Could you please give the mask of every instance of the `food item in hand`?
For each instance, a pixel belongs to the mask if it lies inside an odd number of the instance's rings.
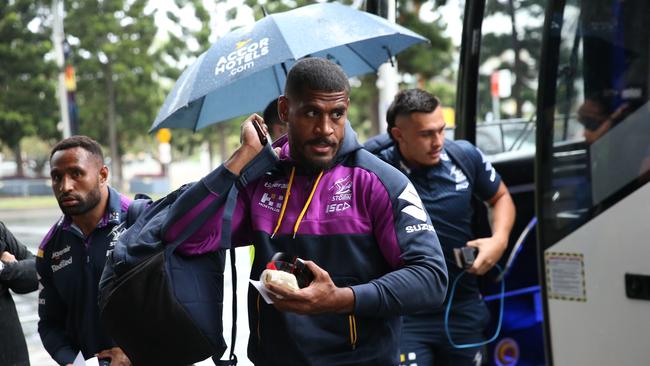
[[[261,277],[261,281],[265,286],[269,283],[279,286],[291,291],[295,291],[299,290],[297,280],[294,274],[279,270],[265,269],[262,273]]]

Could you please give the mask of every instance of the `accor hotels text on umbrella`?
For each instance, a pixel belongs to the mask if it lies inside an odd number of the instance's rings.
[[[243,41],[237,42],[236,46],[236,50],[225,56],[220,57],[215,68],[215,76],[225,72],[229,72],[232,76],[247,69],[254,67],[254,60],[266,55],[269,53],[269,38],[264,38],[254,43],[251,38]]]

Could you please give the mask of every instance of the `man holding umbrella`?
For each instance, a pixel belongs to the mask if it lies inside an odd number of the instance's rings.
[[[247,355],[257,365],[394,365],[398,363],[398,337],[400,333],[401,315],[439,306],[444,299],[447,283],[446,267],[436,234],[415,189],[404,175],[363,149],[346,119],[349,103],[349,86],[347,77],[339,66],[321,58],[307,58],[296,63],[288,73],[284,95],[277,101],[280,118],[288,123],[288,134],[274,144],[275,152],[260,143],[253,120],[262,121],[255,114],[243,123],[241,135],[242,145],[224,164],[187,190],[172,206],[163,234],[165,241],[173,241],[186,223],[198,214],[208,201],[216,199],[232,185],[238,184],[239,194],[232,218],[232,233],[222,226],[223,210],[219,211],[206,225],[178,248],[182,254],[195,255],[216,250],[223,235],[231,235],[233,246],[252,244],[257,248],[250,279],[257,280],[275,253],[280,252],[303,259],[315,278],[308,286],[294,291],[268,283],[273,303],[268,305],[253,286],[248,289],[250,335]]]

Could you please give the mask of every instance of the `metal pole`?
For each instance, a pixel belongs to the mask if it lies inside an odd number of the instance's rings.
[[[65,85],[64,53],[63,50],[64,32],[63,23],[63,2],[58,0],[53,0],[52,3],[53,25],[53,31],[52,38],[57,65],[59,69],[57,94],[58,94],[60,108],[63,138],[67,138],[71,136],[71,133],[67,92]]]
[[[393,63],[388,62],[381,65],[378,70],[378,75],[377,86],[379,90],[378,115],[378,123],[379,133],[386,132],[387,125],[386,118],[386,112],[390,104],[393,100],[399,89],[398,82],[398,72],[396,60],[393,60]],[[386,19],[391,22],[395,23],[396,13],[396,4],[395,0],[385,0],[384,4],[386,5]]]

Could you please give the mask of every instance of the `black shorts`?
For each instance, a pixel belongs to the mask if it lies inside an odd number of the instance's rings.
[[[455,348],[448,340],[444,324],[444,311],[435,313],[421,314],[405,316],[403,322],[400,349],[400,365],[409,366],[443,366],[447,365],[454,366],[479,366],[487,363],[487,353],[484,346],[479,346],[467,348]],[[485,340],[484,332],[489,322],[490,316],[489,311],[482,300],[455,303],[449,317],[449,329],[453,342],[457,345],[472,344],[481,342]]]

